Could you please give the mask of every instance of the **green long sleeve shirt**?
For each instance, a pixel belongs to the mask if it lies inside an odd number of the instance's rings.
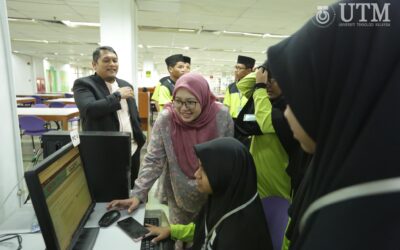
[[[193,240],[195,228],[195,224],[193,223],[191,223],[186,225],[178,224],[171,224],[171,238],[174,240],[180,240],[186,242],[192,242]]]
[[[278,196],[290,200],[290,191],[291,189],[290,178],[286,172],[286,168],[288,164],[288,156],[275,132],[272,122],[272,105],[269,99],[266,89],[261,88],[255,90],[253,94],[256,120],[263,134],[262,135],[252,136],[252,140],[250,148],[250,152],[252,155],[256,166],[257,174],[257,185],[260,196],[262,198],[270,196]],[[248,99],[250,97],[256,83],[256,73],[251,73],[238,82],[237,87]]]

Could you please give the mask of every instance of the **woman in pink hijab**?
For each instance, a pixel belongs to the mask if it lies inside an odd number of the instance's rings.
[[[129,213],[136,209],[140,202],[146,203],[148,192],[154,183],[160,176],[165,168],[164,178],[161,184],[161,197],[166,200],[169,207],[169,219],[172,224],[187,224],[193,220],[206,200],[206,196],[197,190],[194,174],[198,167],[198,163],[193,146],[216,138],[233,136],[233,122],[226,107],[216,101],[215,97],[210,90],[208,83],[199,73],[187,73],[179,78],[174,89],[172,103],[166,105],[163,111],[159,114],[152,130],[151,137],[132,193],[132,198],[124,200],[113,200],[108,207],[127,208]]]

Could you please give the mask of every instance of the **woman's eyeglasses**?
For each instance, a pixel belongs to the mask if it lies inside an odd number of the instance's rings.
[[[183,105],[188,109],[192,110],[195,109],[196,105],[199,102],[188,100],[189,101],[173,100],[173,107],[175,107],[177,109],[181,108]]]

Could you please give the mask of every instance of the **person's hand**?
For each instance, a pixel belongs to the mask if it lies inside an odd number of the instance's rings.
[[[266,84],[268,80],[268,74],[267,70],[262,67],[259,67],[256,71],[256,83],[262,83]]]
[[[119,210],[126,209],[128,209],[128,213],[134,212],[133,211],[137,208],[140,203],[140,200],[136,197],[132,197],[132,198],[121,200],[114,200],[110,202],[107,206],[107,210],[113,209],[115,208]]]
[[[133,89],[130,87],[126,86],[126,87],[119,88],[117,91],[121,94],[121,99],[125,99],[128,98],[133,97]]]
[[[160,227],[149,224],[145,224],[146,227],[150,232],[145,235],[146,237],[151,236],[157,236],[150,241],[155,244],[162,240],[163,240],[170,237],[171,231],[170,227]]]

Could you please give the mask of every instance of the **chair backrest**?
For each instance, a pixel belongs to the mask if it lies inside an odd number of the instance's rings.
[[[66,105],[64,103],[60,102],[50,102],[49,105],[50,108],[58,108],[63,107]]]
[[[288,200],[280,197],[267,197],[262,199],[262,202],[266,219],[271,237],[274,250],[281,250],[282,244],[288,221],[288,209],[290,204]]]
[[[42,98],[41,97],[36,95],[32,95],[31,97],[35,98],[35,103],[38,104],[42,104],[43,102],[42,103]]]
[[[63,107],[66,108],[77,108],[76,104],[67,104]]]
[[[73,94],[68,93],[64,93],[64,97],[67,98],[72,98],[73,96]]]
[[[30,107],[39,108],[47,108],[50,107],[46,104],[41,103],[37,104],[37,103],[33,105]]]
[[[24,130],[25,133],[29,133],[32,132],[34,133],[45,132],[49,130],[45,127],[46,122],[42,119],[36,116],[19,116],[19,124],[21,129]]]

